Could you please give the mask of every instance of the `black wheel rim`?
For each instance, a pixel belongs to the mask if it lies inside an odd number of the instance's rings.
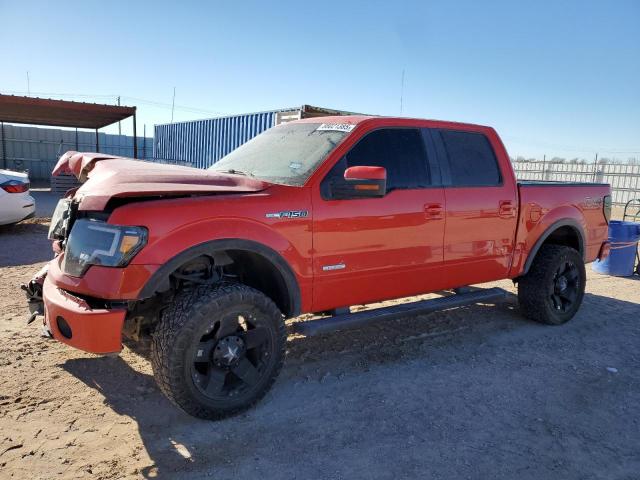
[[[576,304],[580,286],[580,277],[578,268],[572,261],[566,261],[561,263],[554,273],[550,288],[549,297],[550,304],[553,310],[563,313],[570,312]]]
[[[207,328],[201,335],[198,343],[193,350],[191,366],[191,377],[196,388],[207,398],[219,401],[242,397],[258,386],[267,374],[272,356],[271,352],[272,340],[269,330],[262,324],[254,313],[247,311],[234,311],[227,314]]]

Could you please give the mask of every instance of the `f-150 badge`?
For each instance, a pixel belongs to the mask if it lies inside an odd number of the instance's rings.
[[[295,211],[285,211],[270,213],[266,213],[266,218],[303,218],[308,216],[308,210],[297,210]]]

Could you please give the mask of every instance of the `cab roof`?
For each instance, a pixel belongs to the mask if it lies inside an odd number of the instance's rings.
[[[382,126],[388,126],[392,125],[421,127],[432,128],[452,128],[456,129],[481,130],[491,129],[491,127],[485,125],[457,122],[428,119],[422,119],[405,117],[383,116],[359,115],[346,115],[342,116],[311,117],[288,123],[330,123],[355,125],[366,124],[372,124]]]

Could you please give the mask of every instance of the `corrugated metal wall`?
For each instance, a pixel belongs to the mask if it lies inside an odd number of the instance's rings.
[[[263,131],[274,126],[278,111],[257,113],[178,123],[155,126],[154,158],[160,161],[185,164],[201,168],[207,168],[224,156]]]
[[[518,161],[512,161],[517,179],[531,180],[590,182],[609,183],[612,189],[612,200],[614,204],[623,204],[632,199],[640,197],[640,165],[614,164],[582,164]]]
[[[49,180],[51,171],[61,154],[70,150],[74,150],[91,152],[95,151],[95,131],[78,131],[77,144],[75,130],[68,130],[20,126],[4,124],[4,153],[2,143],[0,143],[0,169],[2,165],[2,159],[6,158],[6,168],[21,171],[27,170],[31,180]],[[99,151],[105,153],[129,157],[133,157],[133,137],[99,133]],[[151,159],[153,150],[153,138],[138,137],[138,157]]]

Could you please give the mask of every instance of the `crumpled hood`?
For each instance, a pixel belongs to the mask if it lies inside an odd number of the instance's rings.
[[[249,177],[222,173],[188,167],[155,163],[99,154],[68,152],[61,157],[52,174],[73,173],[82,181],[87,180],[74,194],[80,201],[79,209],[84,210],[100,211],[104,209],[111,198],[124,197],[176,196],[194,194],[237,193],[259,192],[267,188],[269,183]]]

